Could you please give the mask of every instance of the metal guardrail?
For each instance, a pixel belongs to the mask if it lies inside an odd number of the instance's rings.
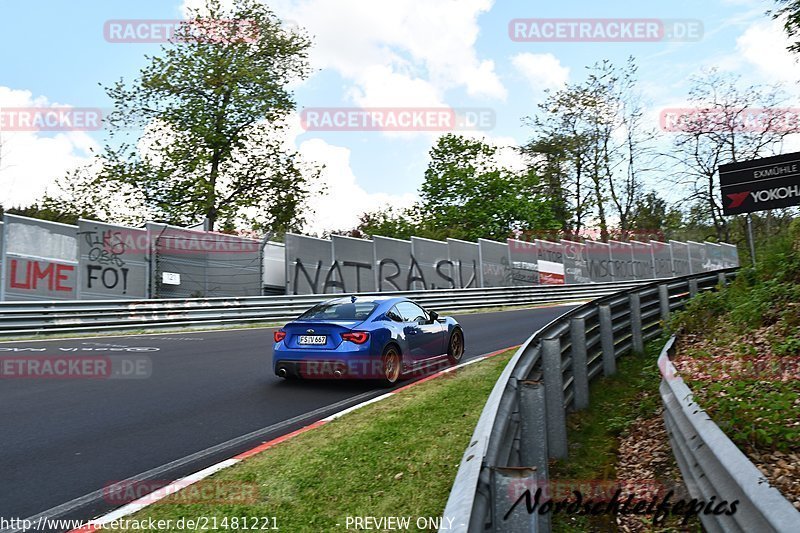
[[[629,351],[642,352],[646,341],[659,335],[662,321],[700,291],[709,290],[735,276],[735,268],[657,281],[606,296],[571,310],[533,334],[518,350],[509,362],[489,396],[461,462],[443,516],[445,525],[453,523],[448,531],[474,532],[497,531],[550,531],[549,514],[529,513],[525,505],[517,505],[520,487],[537,487],[548,480],[547,459],[567,457],[566,410],[586,408],[589,403],[589,382],[597,376],[615,374],[617,357]]]
[[[699,514],[705,529],[710,532],[747,532],[756,531],[795,532],[800,531],[800,514],[780,492],[766,483],[762,474],[694,400],[692,392],[679,376],[669,357],[675,340],[674,335],[664,347],[657,362],[662,374],[660,391],[664,409],[664,420],[674,455],[690,495],[700,501],[709,501],[712,497],[738,503],[738,511],[731,515]]]
[[[193,299],[24,302],[0,302],[0,336],[26,336],[47,333],[90,332],[160,328],[211,326],[279,321],[294,318],[313,305],[343,294]],[[469,309],[483,309],[501,306],[527,305],[562,302],[577,302],[589,300],[647,283],[646,281],[627,281],[600,284],[440,290],[370,293],[376,295],[409,297],[430,309],[438,311],[453,311]]]

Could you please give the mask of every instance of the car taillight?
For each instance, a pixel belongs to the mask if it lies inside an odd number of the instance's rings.
[[[357,344],[362,344],[366,342],[369,338],[369,333],[365,332],[350,332],[342,334],[342,339],[346,341],[350,341]]]
[[[274,342],[279,342],[283,340],[286,336],[286,332],[278,330],[274,332]]]

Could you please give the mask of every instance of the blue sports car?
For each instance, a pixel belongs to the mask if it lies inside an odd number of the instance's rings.
[[[412,374],[459,362],[464,352],[464,333],[457,321],[451,317],[441,317],[435,312],[426,310],[406,298],[369,296],[365,297],[349,296],[320,303],[274,333],[273,367],[275,374],[283,378],[345,378],[378,379],[389,386]]]

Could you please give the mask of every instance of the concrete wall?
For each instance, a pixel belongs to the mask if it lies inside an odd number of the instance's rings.
[[[458,288],[471,288],[478,287],[480,282],[480,253],[478,244],[455,239],[447,239],[448,249],[448,256],[452,266],[453,277]]]
[[[147,230],[107,224],[86,220],[79,220],[77,229],[79,258],[79,274],[82,299],[146,299],[149,295],[149,239]]]
[[[2,296],[4,300],[70,300],[79,298],[77,228],[73,226],[12,215],[5,215],[3,227]]]
[[[376,236],[372,241],[334,235],[330,240],[287,233],[284,243],[266,242],[248,238],[150,223],[143,229],[83,220],[74,226],[9,215],[0,224],[0,297],[5,300],[123,299],[257,296],[261,294],[324,294],[565,284],[663,278],[739,265],[737,247],[724,243],[668,242],[582,242],[508,239],[505,243],[481,239],[476,243],[452,239],[440,241],[414,237],[404,240]]]

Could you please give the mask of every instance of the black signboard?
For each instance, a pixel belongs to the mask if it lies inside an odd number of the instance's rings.
[[[757,160],[721,165],[719,171],[724,215],[732,215],[792,206],[800,204],[800,153],[792,153]]]

